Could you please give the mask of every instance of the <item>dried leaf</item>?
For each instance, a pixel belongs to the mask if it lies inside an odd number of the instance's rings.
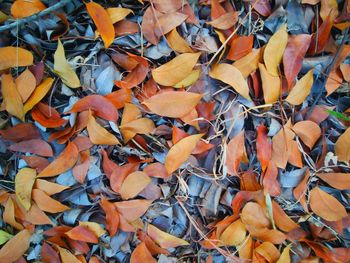
[[[242,96],[245,98],[250,100],[249,91],[248,85],[241,72],[234,66],[230,64],[222,63],[221,64],[215,65],[211,70],[209,74],[210,77],[221,81],[229,85]]]
[[[156,263],[157,261],[153,258],[151,254],[147,248],[145,244],[145,242],[141,242],[135,249],[131,254],[130,263],[140,263],[138,262]]]
[[[66,232],[65,235],[74,240],[91,243],[97,244],[98,243],[98,239],[94,232],[91,231],[88,227],[79,225]]]
[[[270,227],[270,220],[267,215],[266,211],[257,203],[253,202],[248,202],[243,208],[241,212],[241,219],[244,224],[248,229],[252,227],[257,228],[265,228]]]
[[[231,41],[230,49],[227,55],[227,59],[232,60],[238,60],[252,52],[254,38],[253,34],[249,36],[239,36]]]
[[[280,256],[280,257],[276,263],[289,263],[291,262],[290,253],[291,244],[290,244],[284,248],[281,255]]]
[[[29,247],[31,234],[29,230],[25,229],[18,233],[5,244],[0,250],[0,262],[13,262],[20,258],[27,250]]]
[[[0,130],[0,135],[4,138],[2,139],[8,140],[13,142],[17,142],[27,140],[39,138],[41,137],[40,133],[38,129],[34,124],[30,123],[22,123],[12,126],[6,130]]]
[[[118,139],[99,124],[96,121],[91,112],[90,110],[89,112],[89,117],[88,119],[87,128],[91,142],[95,144],[100,144],[113,145],[120,144]]]
[[[54,81],[55,80],[51,78],[47,78],[37,87],[36,88],[24,105],[24,113],[26,113],[30,110],[38,103],[44,98],[50,89]]]
[[[5,105],[5,108],[7,112],[23,121],[24,121],[24,111],[23,106],[22,99],[19,92],[18,91],[15,82],[14,82],[11,74],[3,74],[1,78],[1,82],[2,90],[3,101]]]
[[[139,171],[137,171],[128,175],[124,181],[123,182],[120,190],[120,194],[123,199],[128,199],[132,198],[136,196],[150,183],[151,183],[151,179],[148,175],[143,172]]]
[[[104,197],[101,197],[101,199],[100,204],[106,215],[106,228],[111,236],[114,236],[117,232],[119,225],[119,214],[116,207]]]
[[[166,37],[169,44],[172,49],[177,52],[182,53],[192,53],[193,51],[189,45],[186,40],[181,37],[176,28],[175,28],[169,33],[168,33]]]
[[[46,212],[55,213],[62,212],[66,210],[71,209],[69,207],[64,205],[50,197],[44,192],[41,190],[37,189],[33,189],[32,192],[32,197],[33,199],[40,209]]]
[[[278,250],[272,243],[268,242],[264,242],[254,250],[254,251],[262,256],[269,262],[276,262],[280,257],[280,253]]]
[[[262,171],[265,171],[268,165],[272,155],[272,145],[268,138],[266,134],[267,128],[263,125],[259,125],[257,128],[257,135],[256,144],[257,156],[262,168]]]
[[[244,226],[244,225],[240,219],[238,219],[229,225],[220,236],[220,240],[222,241],[224,245],[229,246],[237,246],[239,245],[245,240],[246,236],[246,230]]]
[[[58,40],[57,50],[54,54],[54,71],[59,75],[62,80],[62,82],[71,88],[77,88],[81,86],[80,81],[78,77],[72,67],[68,62],[65,56],[65,51],[63,46],[60,40]]]
[[[300,79],[292,89],[286,99],[286,101],[293,105],[299,105],[303,103],[309,94],[311,90],[313,83],[313,69],[311,69]]]
[[[190,86],[194,84],[198,79],[200,76],[201,72],[202,71],[194,69],[196,70],[192,70],[192,72],[184,79],[178,83],[173,86],[175,88],[182,88]]]
[[[153,70],[152,71],[152,77],[158,84],[166,86],[173,86],[175,85],[187,77],[191,73],[193,68],[196,64],[201,53],[185,53],[175,57],[175,58],[159,67]]]
[[[308,121],[301,121],[295,124],[292,128],[292,129],[296,134],[303,142],[306,145],[311,149],[313,148],[316,142],[317,142],[321,135],[321,130],[319,126],[315,123],[307,120]]]
[[[242,131],[234,137],[230,141],[227,145],[226,156],[226,161],[225,163],[227,171],[230,175],[237,175],[240,164],[245,153],[244,136],[244,131]]]
[[[63,191],[70,188],[70,187],[62,185],[50,182],[46,180],[40,179],[36,179],[34,186],[34,188],[39,189],[43,191],[50,196]]]
[[[28,69],[27,69],[21,73],[15,80],[16,86],[19,93],[22,99],[22,102],[26,102],[35,89],[36,87],[36,81],[35,77],[32,72]]]
[[[240,12],[228,12],[224,14],[217,18],[212,21],[208,22],[207,23],[215,28],[223,30],[225,30],[229,29],[235,25],[238,20],[238,13]]]
[[[274,76],[269,73],[263,64],[259,63],[259,69],[262,82],[262,87],[264,96],[264,100],[266,104],[274,103],[278,101],[280,96],[281,90],[281,81],[279,76]]]
[[[240,59],[234,62],[233,65],[235,67],[241,72],[244,78],[246,78],[253,72],[258,68],[260,58],[261,54],[261,49],[254,49],[253,51]]]
[[[98,30],[101,35],[105,48],[107,48],[113,43],[115,35],[114,26],[113,28],[113,23],[108,13],[102,6],[97,3],[94,2],[85,3],[88,12],[95,24]]]
[[[70,251],[64,248],[59,247],[61,246],[56,246],[57,250],[59,251],[60,257],[62,263],[81,263],[81,261],[76,258]]]
[[[288,34],[286,30],[286,25],[282,25],[278,31],[270,38],[265,48],[263,58],[264,56],[264,61],[267,71],[273,76],[279,76],[279,65],[282,60],[285,49],[287,45],[288,39]]]
[[[278,169],[273,161],[269,161],[266,171],[263,178],[264,194],[268,193],[272,196],[279,196],[281,192],[280,185],[277,179],[278,173]]]
[[[12,4],[11,9],[11,13],[14,18],[24,18],[35,14],[47,8],[46,7],[40,0],[29,0],[31,1],[25,0],[17,0]]]
[[[0,70],[4,70],[13,67],[29,66],[33,64],[33,57],[32,53],[22,48],[16,47],[1,47],[0,50]]]
[[[128,15],[133,12],[132,10],[127,8],[114,7],[112,8],[107,8],[106,10],[113,24],[114,24],[122,20]]]
[[[153,121],[147,118],[142,118],[135,120],[122,125],[119,127],[123,135],[125,143],[126,142],[127,142],[131,139],[137,134],[147,134],[152,133],[152,132],[155,128]]]
[[[309,194],[310,198],[309,200],[311,209],[315,214],[328,221],[337,221],[342,219],[347,216],[347,213],[343,205],[335,198],[329,194],[325,192],[318,187],[316,187],[311,190]]]
[[[153,113],[163,116],[174,118],[180,118],[188,114],[194,109],[201,99],[203,95],[184,91],[166,91],[159,94],[155,95],[148,99],[143,102]]]
[[[316,173],[317,176],[328,184],[337,189],[341,190],[345,190],[350,189],[350,174],[346,173]]]
[[[45,141],[41,139],[34,139],[30,140],[24,141],[17,143],[13,144],[7,148],[12,151],[16,151],[26,153],[30,153],[40,155],[40,156],[51,157],[53,156],[53,152],[51,146]]]
[[[197,135],[192,135],[185,138],[181,140],[171,147],[165,159],[165,167],[169,175],[175,171],[186,161],[193,151],[200,140],[202,138],[203,134],[195,134]]]
[[[42,171],[38,174],[38,177],[50,177],[58,175],[68,170],[74,166],[78,159],[78,150],[74,143],[68,143],[67,147],[63,150],[57,158],[52,162]]]
[[[186,241],[162,231],[156,227],[150,224],[148,224],[147,230],[147,234],[161,247],[166,249],[170,248],[174,248],[180,246],[186,246],[190,244]]]
[[[28,168],[23,168],[17,172],[15,179],[15,187],[16,195],[18,199],[21,204],[27,211],[30,209],[31,205],[31,194],[32,190],[36,177],[36,172],[34,169]]]
[[[10,225],[19,230],[23,230],[23,226],[15,220],[15,206],[13,201],[11,197],[9,197],[6,202],[5,206],[4,207],[3,217],[3,221]]]

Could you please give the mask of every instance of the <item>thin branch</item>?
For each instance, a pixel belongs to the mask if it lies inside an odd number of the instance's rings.
[[[0,32],[1,32],[15,28],[29,22],[31,22],[41,17],[49,14],[63,7],[72,1],[70,0],[62,0],[57,3],[51,6],[40,12],[28,17],[21,19],[19,19],[14,22],[0,27]]]

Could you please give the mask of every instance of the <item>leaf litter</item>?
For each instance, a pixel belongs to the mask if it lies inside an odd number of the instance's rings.
[[[90,1],[2,0],[0,4],[0,65],[1,87],[0,139],[0,262],[101,262],[350,262],[349,206],[350,172],[349,5],[350,1],[188,0]]]

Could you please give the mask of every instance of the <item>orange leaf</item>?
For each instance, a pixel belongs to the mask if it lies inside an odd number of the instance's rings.
[[[337,69],[330,72],[329,76],[325,85],[326,90],[327,92],[327,96],[328,96],[338,89],[342,84],[343,80],[340,70]]]
[[[35,89],[36,85],[36,81],[35,77],[32,72],[28,69],[27,69],[19,75],[16,79],[15,81],[17,88],[18,91],[22,99],[22,102],[25,102],[30,96]]]
[[[79,225],[66,232],[65,235],[74,240],[91,243],[97,244],[98,243],[98,239],[97,237],[88,227]]]
[[[227,144],[226,159],[225,166],[226,164],[227,172],[231,175],[237,175],[239,166],[245,153],[244,136],[244,131],[241,131],[241,132],[231,139],[229,143]]]
[[[112,166],[113,170],[111,173],[110,178],[110,184],[113,191],[118,192],[120,191],[122,184],[125,178],[131,173],[138,170],[139,164],[137,163],[128,163],[121,166]]]
[[[280,256],[280,257],[276,263],[289,263],[291,262],[290,255],[290,250],[291,244],[289,245],[283,249],[283,251],[281,255]]]
[[[292,128],[292,129],[296,134],[304,143],[306,145],[307,145],[311,150],[321,135],[321,130],[319,126],[315,123],[307,120],[308,121],[301,121],[295,124]]]
[[[186,40],[181,37],[176,28],[175,28],[169,33],[168,33],[166,37],[169,44],[172,49],[177,52],[182,53],[192,53],[193,51],[189,45]]]
[[[286,101],[293,105],[299,105],[303,103],[309,94],[311,90],[313,83],[313,69],[311,69],[300,79],[292,89],[286,99]]]
[[[248,229],[252,227],[257,228],[265,228],[270,227],[270,221],[268,217],[266,212],[258,203],[252,202],[248,202],[244,207],[241,212],[241,219],[242,221]]]
[[[335,198],[329,194],[325,192],[318,187],[314,187],[310,192],[310,197],[309,201],[312,211],[323,219],[327,220],[328,221],[337,221],[342,219],[347,216],[347,213],[343,205]]]
[[[115,107],[112,102],[108,100],[109,99],[100,95],[94,94],[85,97],[81,99],[73,105],[72,109],[67,112],[67,113],[78,112],[88,111],[89,109],[95,113],[93,114],[101,118],[109,121],[116,122],[118,118],[118,113]]]
[[[37,189],[33,189],[32,192],[32,198],[36,203],[40,209],[46,212],[53,213],[63,212],[64,211],[70,209],[69,207],[64,205],[50,197],[44,192],[41,190]]]
[[[3,101],[4,102],[6,111],[10,114],[14,116],[23,121],[24,121],[24,111],[23,106],[22,99],[19,92],[18,91],[15,83],[14,82],[11,74],[3,74],[1,78],[2,91]]]
[[[280,257],[280,253],[278,250],[272,243],[268,242],[264,242],[254,250],[257,253],[261,255],[269,262],[276,262]]]
[[[263,179],[264,192],[265,194],[268,193],[272,196],[276,196],[280,195],[281,191],[279,183],[277,179],[278,173],[278,169],[273,161],[270,161],[268,165],[265,173]]]
[[[95,144],[100,144],[113,145],[120,144],[118,139],[99,124],[96,121],[91,112],[90,110],[88,119],[87,128],[91,142]]]
[[[305,212],[309,212],[307,204],[305,194],[306,196],[306,191],[308,187],[308,181],[310,174],[309,170],[307,170],[303,179],[293,191],[293,194],[296,199],[299,200],[299,201],[303,208]]]
[[[208,22],[207,23],[215,28],[223,30],[225,30],[229,29],[235,25],[238,20],[238,16],[239,12],[228,12],[224,14],[217,18],[212,21]]]
[[[120,194],[123,199],[129,199],[134,197],[138,195],[151,181],[150,177],[146,174],[143,172],[137,171],[128,175],[124,181],[123,182],[120,190]]]
[[[288,34],[286,30],[286,25],[282,25],[278,31],[270,38],[265,48],[263,56],[264,57],[264,61],[267,71],[273,76],[279,76],[279,64],[281,63],[285,49],[287,45],[288,39]]]
[[[86,176],[90,166],[90,152],[89,150],[85,150],[79,153],[80,157],[80,158],[77,164],[73,167],[72,172],[73,175],[78,182],[82,184],[84,183]]]
[[[11,13],[14,18],[22,18],[30,16],[39,12],[47,8],[46,7],[40,0],[30,0],[32,1],[24,0],[17,0],[12,4],[11,9]]]
[[[129,89],[121,89],[110,93],[104,96],[115,106],[116,109],[120,109],[124,107],[125,104],[131,102],[132,96],[132,91]]]
[[[246,78],[254,71],[258,68],[258,66],[261,54],[261,49],[254,49],[254,50],[245,56],[234,62],[233,65],[235,67],[241,72],[244,78]]]
[[[106,215],[106,228],[111,236],[114,236],[117,232],[119,225],[119,214],[116,207],[104,197],[102,195],[101,199],[100,204]]]
[[[145,242],[141,242],[134,250],[131,255],[130,262],[131,263],[137,263],[141,262],[148,263],[156,263],[157,261],[153,258],[151,254],[147,248],[145,244]]]
[[[3,47],[1,48],[0,49],[0,71],[3,70],[13,67],[28,66],[33,64],[33,57],[32,53],[22,48],[10,47]]]
[[[334,149],[339,161],[343,161],[344,162],[349,163],[350,157],[350,146],[349,148],[350,142],[350,128],[347,128],[347,129],[337,140],[335,144],[335,148]]]
[[[38,177],[50,177],[58,175],[72,168],[77,161],[78,157],[78,150],[74,143],[68,143],[67,147],[63,150],[57,158],[52,162],[42,171],[38,174]]]
[[[319,53],[323,51],[325,49],[326,45],[329,40],[331,30],[333,25],[332,16],[329,14],[316,31],[316,32],[312,34],[312,37],[308,52],[310,55],[314,55]]]
[[[172,30],[183,23],[186,19],[188,16],[179,12],[171,12],[173,13],[162,14],[158,17],[158,21],[156,21],[156,23],[154,27],[154,32],[156,37],[159,39],[163,36],[164,36]]]
[[[34,139],[30,140],[24,141],[17,143],[13,144],[7,148],[12,151],[16,151],[26,153],[30,153],[40,155],[40,156],[51,157],[53,156],[53,152],[51,146],[45,141],[41,139]]]
[[[341,190],[345,190],[350,189],[350,174],[344,173],[317,173],[316,175],[328,184],[337,189]]]
[[[44,242],[41,249],[41,258],[43,262],[57,263],[61,263],[60,259],[59,258],[58,253],[46,242]]]
[[[193,68],[196,64],[201,53],[200,52],[196,53],[185,53],[175,57],[175,58],[159,67],[153,70],[152,69],[152,74],[153,78],[158,84],[166,86],[173,86],[175,85],[187,77],[191,73]]]
[[[166,170],[164,165],[160,163],[152,163],[144,168],[143,170],[148,176],[152,177],[161,178],[165,178],[169,177],[169,175]]]
[[[239,36],[231,41],[230,49],[228,53],[226,58],[230,60],[237,60],[251,53],[253,45],[254,38],[253,34],[249,36]]]
[[[21,168],[16,175],[15,180],[15,189],[17,198],[21,204],[27,211],[30,209],[31,205],[31,194],[32,190],[36,177],[36,172],[34,169],[28,168]]]
[[[229,225],[220,236],[220,240],[222,241],[224,245],[229,246],[237,246],[239,245],[245,240],[246,236],[246,230],[244,225],[240,219],[238,219]]]
[[[165,167],[169,175],[170,174],[172,173],[176,170],[188,159],[192,152],[195,148],[197,144],[200,140],[203,135],[204,134],[195,134],[197,135],[192,135],[185,138],[181,140],[171,147],[165,159]]]
[[[147,118],[141,118],[127,123],[123,125],[123,124],[119,127],[123,135],[125,143],[126,142],[127,142],[131,139],[137,134],[147,134],[152,133],[152,132],[155,128],[153,121]]]
[[[166,91],[159,94],[155,95],[148,99],[143,102],[153,113],[163,116],[174,118],[180,118],[191,112],[202,98],[201,94],[194,93],[183,91]]]
[[[30,242],[31,233],[26,228],[18,233],[7,242],[0,250],[0,262],[13,262],[20,258],[27,250],[29,248]]]
[[[299,228],[299,225],[292,220],[284,211],[278,204],[277,202],[273,201],[272,200],[273,210],[272,208],[274,221],[278,228],[286,232],[292,231],[293,230]]]
[[[152,202],[152,200],[148,200],[140,199],[138,200],[132,200],[128,201],[116,202],[114,204],[121,216],[123,216],[126,220],[130,222],[134,221],[143,215],[148,209]]]
[[[342,73],[343,77],[345,81],[350,82],[350,65],[348,64],[344,64],[343,62],[340,66],[340,69]]]
[[[19,230],[23,230],[23,226],[15,220],[15,206],[13,201],[11,197],[9,197],[6,202],[5,206],[4,207],[3,217],[3,221],[10,225]]]
[[[38,189],[43,191],[50,196],[63,191],[70,188],[70,187],[62,185],[50,182],[46,180],[40,179],[36,179],[34,186],[34,188]]]
[[[288,127],[284,126],[272,139],[272,159],[278,168],[282,168],[283,170],[286,166],[288,161],[288,149],[287,151],[288,142],[294,139],[295,135],[292,130]]]
[[[107,8],[106,10],[111,19],[113,24],[114,24],[122,20],[129,14],[133,12],[131,9],[123,8]]]
[[[59,246],[56,246],[57,250],[59,251],[60,257],[62,263],[81,263],[81,261],[79,260],[68,250]]]
[[[150,224],[148,224],[147,230],[147,234],[161,247],[166,249],[170,248],[174,248],[180,246],[186,246],[190,244],[186,241],[162,231],[156,227]]]
[[[2,139],[8,140],[14,142],[16,142],[24,140],[28,140],[38,138],[42,138],[38,129],[34,124],[30,123],[21,123],[16,125],[5,130],[0,130],[0,135],[4,138]]]
[[[265,171],[268,165],[272,155],[272,146],[266,134],[266,127],[263,125],[259,125],[257,128],[257,137],[256,142],[257,156],[262,168],[262,171]]]
[[[209,74],[210,77],[221,81],[229,85],[237,92],[242,96],[245,98],[250,100],[248,84],[241,72],[233,65],[225,63],[214,65]]]
[[[51,78],[47,78],[37,87],[36,88],[24,105],[24,112],[26,113],[30,110],[38,103],[44,98],[50,89],[54,81],[55,80]]]
[[[280,95],[281,91],[281,81],[279,76],[274,76],[269,73],[266,68],[263,64],[259,63],[259,69],[262,82],[262,86],[264,97],[265,104],[274,103],[279,100]]]
[[[107,48],[113,43],[113,42],[115,35],[115,33],[112,20],[106,10],[100,5],[94,2],[88,2],[90,3],[85,3],[87,10],[89,14],[93,20],[99,32],[100,33],[106,49]]]

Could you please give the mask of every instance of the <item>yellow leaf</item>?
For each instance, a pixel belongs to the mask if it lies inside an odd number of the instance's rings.
[[[174,145],[172,146],[167,155],[165,159],[165,167],[168,173],[169,174],[170,174],[176,170],[186,161],[193,151],[203,135],[204,134],[195,134],[197,135],[192,135],[184,138],[179,141]]]
[[[65,190],[71,188],[68,186],[66,186],[50,182],[46,180],[41,179],[37,179],[35,182],[34,188],[37,189],[39,189],[43,191],[49,195],[50,196],[54,194],[59,193]]]
[[[24,105],[24,113],[26,113],[30,110],[38,103],[44,98],[50,89],[54,81],[55,80],[51,78],[47,78],[37,87],[29,98]]]
[[[166,91],[159,94],[155,95],[148,99],[143,102],[153,113],[163,116],[174,118],[180,118],[186,115],[192,111],[202,98],[201,94],[187,92],[185,91]]]
[[[290,257],[290,252],[291,244],[290,244],[284,248],[282,253],[280,257],[276,263],[289,263],[291,262]]]
[[[172,49],[177,52],[182,53],[192,53],[193,51],[188,44],[186,40],[181,37],[176,28],[175,28],[169,33],[168,33],[166,37],[169,44]]]
[[[200,75],[200,70],[199,70],[195,69],[197,70],[192,70],[192,72],[184,79],[178,83],[174,85],[174,88],[182,88],[190,86],[194,84],[198,79]]]
[[[58,246],[56,246],[56,247],[59,252],[62,263],[81,263],[81,261],[76,258],[70,251],[64,248],[62,248]]]
[[[242,74],[244,78],[246,78],[254,71],[258,68],[258,66],[261,54],[261,49],[255,49],[250,53],[238,60],[233,63],[233,67],[234,65]]]
[[[124,200],[132,198],[136,196],[151,182],[151,178],[146,174],[145,173],[140,171],[136,171],[128,175],[124,181],[123,182],[120,190],[120,194],[121,196]]]
[[[90,230],[99,238],[107,232],[101,227],[101,225],[95,222],[87,222],[79,221],[79,226],[84,226],[88,228]]]
[[[107,8],[106,10],[113,24],[114,24],[122,20],[128,15],[134,12],[130,9],[125,8],[121,8],[117,7],[119,8]]]
[[[349,148],[350,142],[350,128],[347,128],[347,129],[337,140],[335,144],[335,153],[337,156],[339,161],[349,163],[350,157],[350,146]]]
[[[245,98],[250,100],[249,91],[248,85],[241,72],[234,66],[230,64],[225,63],[221,63],[214,66],[213,67],[209,74],[210,77],[221,81],[229,85],[235,89],[239,94]]]
[[[113,43],[113,42],[115,35],[115,33],[113,23],[109,15],[105,9],[100,5],[94,2],[88,2],[90,3],[86,3],[86,7],[89,14],[93,20],[99,32],[100,33],[106,49],[107,48]]]
[[[174,248],[180,246],[185,246],[190,244],[186,241],[182,239],[176,237],[167,233],[162,231],[154,226],[150,224],[149,224],[147,228],[147,234],[161,247],[166,249],[170,248]]]
[[[122,134],[124,138],[124,141],[127,142],[131,139],[137,134],[147,134],[152,133],[152,132],[155,128],[153,121],[147,118],[141,118],[127,123],[119,127]]]
[[[185,53],[180,55],[176,57],[172,60],[153,70],[152,69],[152,74],[153,78],[158,84],[166,86],[173,86],[175,85],[187,77],[191,73],[193,68],[196,64],[201,53]]]
[[[22,48],[10,47],[4,47],[0,48],[0,70],[2,70],[7,69],[12,67],[29,66],[33,64],[33,57],[32,53]]]
[[[286,48],[288,40],[288,34],[286,30],[286,25],[282,25],[278,31],[270,38],[265,48],[263,56],[267,71],[272,75],[275,76],[279,76],[279,65],[282,60],[285,48]]]
[[[244,226],[244,225],[240,219],[238,219],[229,225],[220,236],[220,240],[227,246],[237,246],[239,245],[245,240],[246,236],[246,230]]]
[[[114,145],[119,144],[119,143],[118,139],[99,124],[96,121],[91,112],[90,110],[88,119],[87,128],[91,142],[95,144],[99,144]]]
[[[313,83],[313,69],[311,69],[300,79],[292,89],[286,99],[286,101],[293,105],[298,105],[302,104],[309,94],[311,90]]]
[[[3,99],[5,106],[7,112],[23,121],[24,121],[24,113],[22,99],[19,93],[11,75],[12,74],[3,74],[1,84],[2,82],[2,93]]]
[[[62,82],[71,88],[77,88],[81,86],[80,81],[78,77],[72,67],[68,62],[66,59],[65,54],[64,48],[60,40],[58,40],[57,50],[56,51],[54,55],[54,68],[55,72],[59,75],[62,80]]]
[[[274,103],[279,99],[281,87],[281,83],[280,78],[279,76],[273,76],[267,72],[266,68],[263,64],[259,63],[259,69],[261,77],[262,83],[262,87],[264,96],[265,104]]]
[[[34,169],[28,168],[23,168],[16,174],[15,181],[15,189],[16,195],[19,201],[22,205],[27,211],[30,209],[31,205],[31,194],[32,190],[36,177],[36,172]]]
[[[268,242],[264,242],[256,248],[254,252],[259,254],[266,259],[269,263],[276,262],[280,257],[280,253],[279,251],[272,243]]]

